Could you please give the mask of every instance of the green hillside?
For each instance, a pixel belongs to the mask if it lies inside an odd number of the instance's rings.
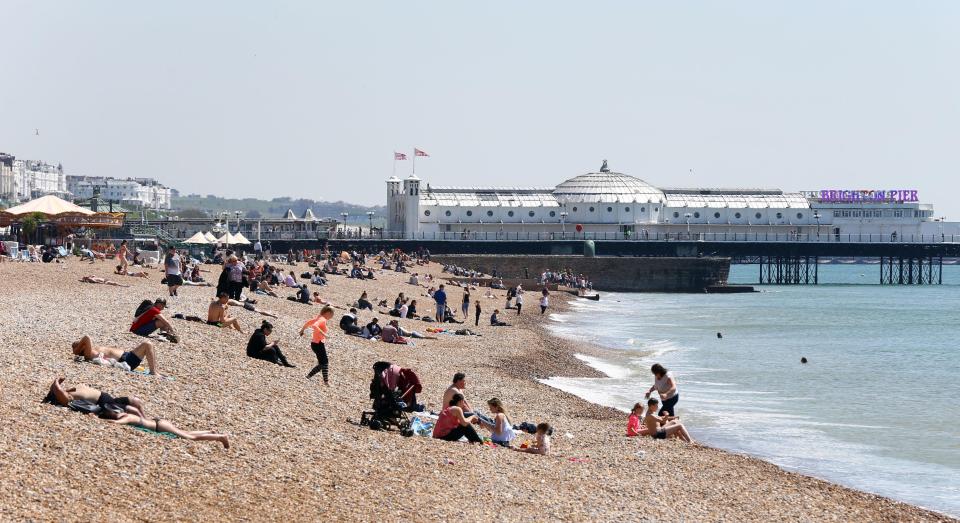
[[[291,208],[299,218],[309,207],[317,218],[329,218],[341,220],[341,213],[345,212],[349,213],[348,220],[366,222],[368,218],[366,213],[373,210],[376,214],[374,218],[375,222],[385,217],[386,206],[362,206],[340,201],[328,202],[283,197],[266,200],[250,198],[239,199],[223,198],[211,195],[203,196],[197,195],[178,196],[172,199],[173,214],[188,217],[195,217],[201,214],[211,216],[224,211],[231,213],[241,210],[243,218],[280,218]]]

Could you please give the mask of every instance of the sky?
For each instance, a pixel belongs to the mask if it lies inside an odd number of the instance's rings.
[[[282,2],[160,2],[2,0],[3,22],[0,39],[0,150],[22,158],[61,162],[68,174],[154,177],[181,192],[264,198],[286,196],[369,204],[385,204],[387,177],[410,175],[411,161],[393,163],[393,153],[420,148],[431,155],[416,162],[417,176],[434,185],[553,186],[570,177],[597,170],[606,158],[611,168],[663,187],[757,187],[790,190],[853,189],[917,189],[922,201],[935,204],[938,216],[960,219],[960,1],[739,1],[453,2],[446,1]]]

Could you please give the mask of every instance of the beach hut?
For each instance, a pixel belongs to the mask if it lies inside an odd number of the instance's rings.
[[[198,232],[192,236],[188,239],[182,242],[186,244],[201,245],[206,245],[211,243],[202,232]]]

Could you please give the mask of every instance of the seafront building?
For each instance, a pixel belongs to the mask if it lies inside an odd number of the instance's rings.
[[[449,187],[431,186],[414,175],[402,180],[394,176],[387,180],[388,233],[410,237],[441,237],[448,234],[489,238],[538,237],[577,234],[607,238],[642,239],[703,236],[737,238],[821,239],[861,237],[876,240],[939,235],[943,237],[960,234],[960,223],[943,221],[935,217],[933,205],[921,203],[915,190],[898,188],[890,190],[829,190],[790,192],[776,189],[698,188],[659,188],[631,175],[610,171],[605,160],[600,170],[571,178],[552,188],[502,187]]]
[[[62,165],[53,165],[40,161],[17,159],[12,155],[0,153],[0,199],[15,202],[27,200],[48,194],[67,196],[65,176]]]
[[[110,177],[78,176],[71,175],[66,177],[66,189],[77,199],[89,199],[93,197],[95,190],[99,190],[99,196],[103,199],[116,201],[123,205],[139,208],[164,209],[171,209],[172,195],[172,190],[151,178],[133,178],[119,179]]]

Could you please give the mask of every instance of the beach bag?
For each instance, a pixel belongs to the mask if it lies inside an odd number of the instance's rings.
[[[137,308],[134,315],[135,318],[138,317],[148,310],[153,306],[153,301],[150,300],[145,298]]]

